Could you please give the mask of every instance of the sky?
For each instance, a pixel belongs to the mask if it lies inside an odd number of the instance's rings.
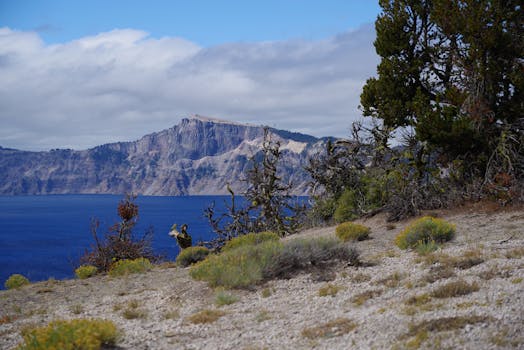
[[[274,0],[252,1],[228,0],[156,1],[106,0],[74,1],[0,0],[0,146],[28,150],[46,150],[56,148],[84,149],[111,142],[135,140],[146,134],[171,127],[185,117],[196,114],[239,122],[270,126],[313,135],[348,137],[351,121],[360,119],[359,96],[366,79],[374,75],[379,60],[374,50],[374,21],[381,10],[376,2],[368,0]]]

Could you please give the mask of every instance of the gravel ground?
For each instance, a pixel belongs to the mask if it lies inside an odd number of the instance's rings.
[[[52,320],[83,317],[111,319],[123,333],[117,347],[125,349],[443,349],[524,349],[524,210],[486,211],[470,208],[457,211],[436,211],[429,213],[443,218],[457,225],[457,238],[436,252],[424,258],[413,252],[399,250],[393,243],[395,235],[411,221],[390,224],[380,215],[360,222],[371,227],[371,239],[355,243],[366,265],[359,267],[339,265],[329,271],[302,274],[290,279],[269,281],[251,290],[225,291],[239,298],[237,302],[219,307],[215,305],[216,292],[205,284],[191,279],[187,270],[166,263],[145,274],[116,278],[102,276],[81,280],[48,281],[33,284],[17,290],[0,291],[0,349],[13,349],[21,340],[20,331],[25,328],[45,324]],[[477,286],[478,290],[463,296],[437,298],[431,293],[457,280]],[[223,315],[212,323],[195,324],[188,320],[190,316],[204,309],[220,311]],[[308,230],[289,238],[334,235],[334,226]],[[330,285],[337,294],[320,297],[318,290]]]

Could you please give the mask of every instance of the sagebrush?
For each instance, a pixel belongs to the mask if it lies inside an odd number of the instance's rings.
[[[324,269],[340,261],[355,265],[359,264],[359,254],[353,247],[333,239],[319,238],[321,239],[294,239],[284,243],[271,240],[255,245],[242,245],[234,249],[210,256],[192,267],[189,273],[193,278],[206,281],[212,286],[222,286],[228,288],[244,288],[252,286],[272,278],[287,278],[299,272],[314,269]]]

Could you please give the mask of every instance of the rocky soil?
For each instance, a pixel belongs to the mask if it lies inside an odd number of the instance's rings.
[[[217,306],[217,291],[210,288],[203,282],[192,281],[186,269],[164,264],[147,273],[118,278],[103,276],[82,280],[48,281],[29,285],[18,290],[0,291],[0,348],[9,350],[21,341],[20,331],[25,328],[45,324],[52,320],[83,317],[111,319],[122,332],[118,347],[126,349],[418,349],[524,349],[524,210],[487,211],[476,208],[465,208],[458,211],[431,212],[457,225],[457,238],[435,253],[424,256],[408,251],[402,251],[394,245],[394,237],[410,220],[389,225],[381,215],[361,222],[372,228],[371,239],[356,243],[365,264],[361,267],[339,266],[330,271],[301,274],[291,279],[270,281],[251,290],[236,290],[221,292],[235,296],[239,300],[229,305]],[[461,282],[477,290],[464,295],[437,297],[439,290],[454,294],[451,282]],[[215,310],[218,319],[208,323],[197,323],[191,316],[203,310]],[[309,236],[334,235],[334,227],[309,230],[290,238]]]

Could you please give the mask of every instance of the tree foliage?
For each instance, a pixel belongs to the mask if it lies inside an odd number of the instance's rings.
[[[520,1],[468,0],[380,0],[382,11],[375,24],[377,36],[374,47],[382,60],[377,68],[378,76],[368,79],[361,95],[363,115],[380,119],[387,128],[406,128],[414,130],[416,139],[423,148],[425,154],[438,151],[445,156],[440,159],[447,166],[451,161],[460,160],[468,165],[463,173],[472,176],[484,176],[483,189],[497,184],[497,177],[508,176],[510,186],[522,181],[523,171],[522,155],[524,103],[524,12]]]

